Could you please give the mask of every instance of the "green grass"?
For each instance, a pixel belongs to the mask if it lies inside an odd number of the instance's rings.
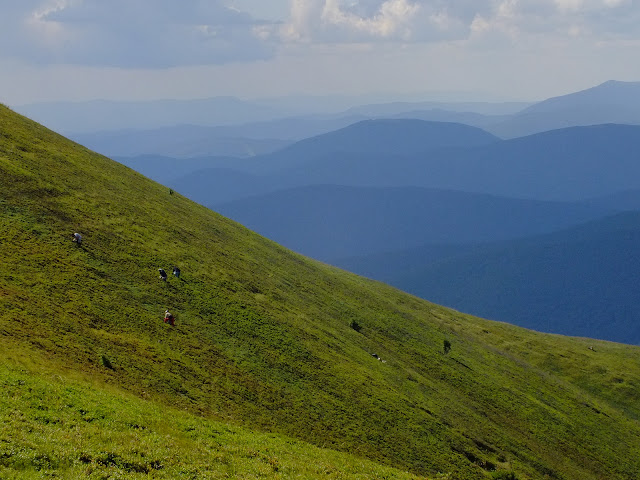
[[[110,160],[89,151],[5,109],[0,109],[0,348],[0,356],[10,364],[30,364],[35,384],[43,361],[65,381],[90,379],[97,395],[127,395],[151,416],[168,406],[188,413],[201,422],[222,421],[228,429],[244,428],[288,437],[432,478],[479,479],[515,472],[519,479],[631,479],[640,469],[640,353],[639,347],[541,334],[504,324],[473,318],[423,301],[383,285],[301,257],[265,239]],[[174,265],[182,268],[182,278],[160,282],[156,269]],[[161,322],[165,307],[178,316],[175,328]],[[119,458],[131,458],[122,439],[112,443]],[[167,425],[167,432],[186,442],[179,425]],[[70,241],[75,230],[86,239],[80,248]],[[62,432],[49,425],[46,435],[63,440]],[[113,408],[105,414],[104,423],[117,422]],[[63,455],[74,469],[77,456],[69,451]],[[44,445],[32,449],[33,456],[47,452]],[[314,463],[302,454],[300,445],[299,464]],[[444,340],[450,341],[450,352],[443,354]],[[101,448],[88,452],[94,460]],[[78,398],[90,394],[81,388]]]
[[[254,479],[262,478],[303,479],[312,478],[368,480],[373,479],[411,480],[418,477],[334,451],[319,448],[275,434],[262,434],[195,416],[170,406],[150,403],[129,394],[86,381],[70,380],[55,374],[46,377],[15,364],[4,362],[0,374],[0,386],[4,392],[0,400],[0,479],[65,478],[162,478],[212,479],[231,478]]]

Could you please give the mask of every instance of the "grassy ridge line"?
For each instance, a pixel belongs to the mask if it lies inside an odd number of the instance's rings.
[[[69,379],[57,374],[41,375],[47,369],[39,366],[36,373],[5,359],[0,364],[0,384],[3,394],[0,398],[0,477],[13,479],[56,478],[153,478],[163,479],[184,478],[199,479],[242,478],[306,479],[312,478],[367,480],[377,479],[412,480],[418,477],[345,454],[317,447],[275,434],[262,434],[204,419],[174,408],[146,401],[104,385]],[[28,364],[34,365],[33,357]]]
[[[0,205],[0,257],[5,261],[0,279],[0,333],[10,349],[35,348],[56,365],[90,375],[157,401],[261,429],[277,431],[421,473],[447,472],[455,479],[487,478],[493,469],[515,469],[524,478],[626,478],[640,470],[640,427],[637,420],[640,371],[640,349],[539,334],[462,315],[294,254],[126,169],[32,123],[5,112],[0,117],[0,180],[3,196]],[[157,266],[167,268],[176,263],[183,268],[184,279],[158,282]],[[176,330],[159,321],[165,306],[179,314]],[[77,249],[70,241],[71,231],[85,233],[86,246]],[[452,340],[451,354],[442,354],[443,339]],[[364,326],[360,334],[348,327],[352,320]],[[111,370],[99,362],[104,354],[114,366]],[[376,351],[387,363],[372,360],[371,353]]]

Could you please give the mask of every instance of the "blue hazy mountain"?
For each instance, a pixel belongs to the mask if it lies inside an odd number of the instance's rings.
[[[431,109],[427,110],[410,110],[395,114],[378,118],[413,119],[440,122],[457,123],[477,127],[488,131],[496,124],[511,118],[511,115],[486,115],[474,112],[461,112],[437,109]]]
[[[302,140],[271,154],[235,161],[217,158],[208,164],[201,162],[202,170],[194,174],[194,169],[185,169],[181,175],[176,174],[170,182],[164,177],[162,181],[184,194],[208,205],[239,199],[249,194],[256,195],[299,186],[318,184],[386,184],[397,175],[407,178],[402,161],[417,159],[443,148],[454,148],[453,145],[474,146],[491,144],[500,140],[478,128],[460,124],[407,119],[386,119],[361,121],[335,131]],[[186,163],[176,160],[170,170],[177,173],[181,166],[188,167],[194,163]],[[219,168],[237,170],[232,180],[227,173],[219,172]],[[146,161],[143,173],[147,175],[155,169]],[[120,158],[123,163],[133,166],[133,159]],[[195,189],[199,191],[198,198],[192,197]],[[248,176],[244,179],[240,172],[245,172]],[[225,192],[229,195],[223,198],[220,192]]]
[[[315,183],[342,183],[340,176],[345,173],[341,165],[348,165],[356,161],[358,169],[369,168],[370,159],[383,158],[385,163],[392,164],[395,157],[421,158],[428,153],[444,148],[461,148],[488,145],[501,140],[477,127],[460,124],[410,119],[376,119],[361,121],[340,129],[296,142],[274,153],[257,157],[251,162],[245,162],[251,172],[264,174],[275,173],[290,178],[291,185]],[[314,172],[328,170],[333,179],[328,182],[320,181],[320,177],[314,177]],[[373,168],[364,178],[368,175],[376,175],[377,171]]]
[[[133,157],[145,155],[152,155],[177,158],[187,158],[207,156],[223,156],[243,158],[269,153],[280,149],[291,143],[290,141],[267,138],[251,138],[234,135],[231,128],[197,126],[193,125],[182,125],[148,130],[123,130],[69,135],[73,140],[108,157]]]
[[[59,132],[68,133],[83,133],[110,130],[135,129],[146,129],[185,124],[200,125],[226,125],[268,120],[291,116],[291,111],[231,97],[216,97],[204,99],[182,100],[127,101],[116,101],[98,100],[82,102],[46,102],[15,106],[15,110]]]
[[[640,164],[637,160],[640,149],[640,126],[616,125],[602,125],[562,129],[509,140],[500,140],[476,128],[457,124],[406,120],[361,121],[340,130],[301,141],[274,153],[236,161],[212,162],[195,176],[192,169],[174,177],[170,184],[189,197],[193,179],[200,184],[208,181],[211,192],[226,191],[231,194],[225,199],[218,195],[197,200],[208,205],[241,198],[247,194],[241,175],[235,176],[240,183],[237,191],[214,169],[227,168],[259,176],[250,180],[256,195],[280,189],[319,184],[363,186],[415,186],[490,194],[507,197],[560,201],[580,201],[627,190],[640,189]],[[408,125],[416,128],[403,131],[402,127]]]
[[[459,123],[437,122],[415,119],[376,119],[357,122],[342,129],[302,140],[279,151],[278,156],[311,155],[321,155],[334,152],[357,153],[421,154],[438,148],[455,146],[462,147],[485,145],[499,141],[496,137],[480,129]]]
[[[338,146],[322,150],[319,137],[299,142],[279,152],[253,160],[265,170],[281,168],[277,173],[289,186],[311,184],[339,184],[363,186],[397,186],[408,185],[492,194],[504,196],[564,201],[582,200],[593,197],[612,194],[619,191],[640,188],[640,126],[616,125],[598,125],[557,130],[515,139],[489,142],[485,144],[425,149],[424,153],[411,153],[403,141],[381,141],[382,135],[372,135],[369,140],[363,139],[359,143],[372,146],[368,153],[341,151]],[[393,142],[399,146],[391,153]],[[375,152],[373,146],[378,144],[381,148]],[[438,124],[447,129],[451,124]],[[453,134],[449,139],[456,140]]]
[[[112,130],[69,134],[70,138],[79,143],[110,157],[129,157],[149,154],[180,158],[195,156],[225,156],[246,157],[264,154],[280,149],[287,145],[303,139],[336,130],[365,119],[353,116],[344,117],[309,115],[233,125],[213,126],[191,125],[178,125],[149,129]]]
[[[113,159],[160,183],[171,186],[175,178],[188,177],[189,188],[191,188],[191,175],[195,172],[205,171],[208,174],[216,169],[228,169],[233,167],[243,160],[235,157],[207,157],[179,158],[156,155],[140,155],[133,157],[113,157]]]
[[[427,244],[407,249],[397,250],[389,250],[372,254],[330,259],[330,262],[347,270],[375,279],[392,283],[399,278],[407,276],[409,271],[414,270],[417,266],[424,267],[438,261],[451,258],[472,252],[484,252],[487,248],[488,244],[472,242],[474,243],[445,243]],[[622,191],[612,195],[585,200],[585,201],[577,203],[589,209],[597,216],[598,212],[604,212],[621,213],[627,211],[640,211],[640,190]]]
[[[128,157],[144,155],[157,155],[180,158],[199,156],[224,156],[247,157],[256,156],[280,150],[292,143],[338,130],[368,119],[363,116],[308,115],[235,125],[215,126],[180,125],[141,130],[131,129],[69,134],[71,138],[81,144],[110,157]],[[396,116],[396,120],[420,120],[464,124],[481,128],[494,123],[496,118],[475,113],[453,112],[452,111],[410,111]],[[464,139],[466,135],[462,133],[460,138]]]
[[[245,198],[224,204],[210,205],[214,209],[265,236],[303,254],[327,261],[342,257],[415,247],[428,243],[474,243],[510,239],[557,230],[608,213],[607,209],[568,203],[521,200],[488,195],[410,187],[375,188],[317,185],[283,190]]]
[[[219,204],[246,198],[256,198],[256,195],[280,190],[284,186],[279,183],[277,178],[264,177],[221,166],[220,168],[210,168],[193,171],[179,178],[164,184],[197,202],[213,209]],[[223,159],[219,159],[220,163],[225,163]]]
[[[581,91],[548,99],[528,107],[513,116],[487,128],[491,132],[504,138],[520,137],[534,133],[573,126],[583,126],[610,123],[639,125],[640,121],[640,82],[609,81],[600,85]]]
[[[640,212],[627,212],[548,235],[488,246],[459,250],[458,254],[434,261],[423,267],[416,267],[390,280],[391,284],[416,295],[478,316],[505,321],[536,330],[578,336],[585,336],[640,345],[640,297],[638,291],[640,260],[638,249],[640,242]]]
[[[522,102],[442,102],[433,101],[409,102],[395,101],[397,102],[375,103],[356,106],[348,109],[345,113],[361,115],[378,118],[402,116],[411,111],[444,111],[452,113],[471,114],[479,114],[485,116],[505,116],[519,113],[526,108],[532,105],[532,103]]]

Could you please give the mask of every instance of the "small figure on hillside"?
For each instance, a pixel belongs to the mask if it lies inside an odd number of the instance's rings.
[[[177,278],[179,278],[181,273],[179,268],[176,266],[174,266],[173,269],[173,275]]]
[[[386,363],[386,361],[384,360],[375,353],[371,354],[371,356],[379,361],[383,362],[381,363]]]
[[[172,326],[175,326],[175,317],[167,310],[166,309],[164,316],[164,323],[168,323]]]
[[[77,245],[81,245],[82,241],[82,236],[78,233],[73,233],[72,237],[72,241],[77,243]]]
[[[165,269],[159,268],[158,270],[160,275],[160,279],[166,282],[167,280],[167,273],[163,270]]]

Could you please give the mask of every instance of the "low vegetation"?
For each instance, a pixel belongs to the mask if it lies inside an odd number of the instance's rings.
[[[314,478],[367,480],[378,479],[411,480],[417,477],[375,463],[272,434],[260,434],[230,425],[204,419],[167,405],[155,404],[96,382],[75,380],[59,375],[42,365],[35,365],[32,358],[27,366],[4,361],[0,373],[0,386],[4,392],[0,399],[0,478],[30,479],[37,478],[146,478],[171,479],[266,478],[299,479]]]
[[[540,334],[503,324],[469,317],[376,283],[299,256],[121,166],[2,108],[0,112],[0,255],[0,358],[3,362],[3,419],[0,440],[0,463],[6,475],[26,478],[35,471],[72,477],[80,472],[136,478],[151,473],[159,478],[253,477],[352,478],[412,478],[363,461],[359,458],[431,478],[480,479],[511,475],[521,479],[629,479],[640,469],[640,349],[630,346]],[[170,272],[173,265],[181,267],[181,277],[160,281],[158,267]],[[176,315],[175,328],[161,321],[166,308]],[[72,232],[83,233],[83,245],[71,242]],[[450,342],[450,351],[443,356],[444,340]]]

